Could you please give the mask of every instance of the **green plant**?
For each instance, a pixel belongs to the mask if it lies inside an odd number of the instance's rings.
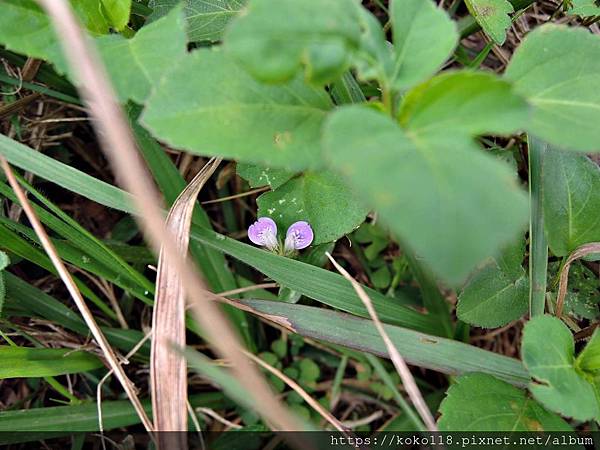
[[[224,166],[210,195],[227,199],[246,189],[261,191],[254,204],[195,205],[190,235],[190,253],[213,292],[233,292],[226,313],[249,350],[333,409],[351,367],[362,394],[399,405],[410,429],[423,430],[423,423],[402,397],[390,365],[374,357],[388,354],[363,302],[343,277],[327,269],[325,254],[336,247],[363,284],[391,340],[408,363],[447,374],[449,387],[439,409],[441,431],[565,430],[600,419],[597,397],[600,386],[596,357],[599,283],[592,275],[598,267],[594,253],[574,263],[568,282],[564,322],[553,317],[563,265],[580,246],[600,241],[600,167],[589,154],[600,150],[600,37],[586,29],[600,13],[593,2],[575,1],[565,6],[567,13],[582,17],[582,27],[544,23],[527,33],[507,61],[490,60],[491,48],[508,44],[511,24],[532,2],[466,0],[465,16],[457,25],[458,1],[446,10],[427,0],[393,0],[375,12],[354,0],[239,0],[123,2],[70,2],[91,37],[129,120],[140,151],[168,205],[172,205],[187,183],[163,147],[181,151],[188,158],[215,156],[236,163]],[[61,258],[77,269],[75,284],[100,316],[101,328],[113,346],[127,353],[145,336],[134,312],[152,306],[155,284],[146,266],[156,260],[135,238],[139,230],[127,218],[136,211],[130,194],[61,160],[61,153],[43,154],[23,143],[20,118],[9,110],[11,132],[0,136],[0,156],[35,179],[18,175]],[[52,363],[65,349],[25,349],[24,342],[41,346],[17,318],[44,319],[82,339],[89,330],[67,305],[12,272],[15,265],[57,274],[31,226],[13,214],[0,214],[0,312],[2,333],[11,364],[0,377],[44,378],[68,398],[55,376],[81,372],[100,390],[97,357],[79,351]],[[15,66],[22,56],[47,62],[37,74],[40,84],[21,85],[64,102],[79,102],[75,88],[84,84],[66,61],[48,16],[32,0],[0,0],[0,56]],[[61,210],[59,202],[36,185],[41,178],[97,203],[119,215],[111,239],[98,237]],[[206,356],[189,348],[184,352],[192,368],[218,385],[238,405],[244,426],[256,426],[260,405],[245,396],[238,382]],[[468,344],[470,328],[518,328],[527,316],[520,347],[521,361]],[[272,372],[267,378],[308,429],[320,418]],[[482,28],[487,40],[477,52],[465,45],[466,20]],[[133,423],[125,406],[110,402],[110,427]],[[436,406],[444,388],[419,379],[427,403]],[[40,404],[41,431],[58,427],[50,407]],[[194,340],[204,340],[204,331],[189,317],[186,324]],[[2,179],[0,197],[18,203],[12,190]],[[150,354],[145,344],[132,358],[145,365]],[[284,331],[276,335],[254,316],[272,321]],[[257,272],[278,286],[254,286]],[[574,338],[591,339],[576,356]],[[333,386],[324,395],[317,387],[328,376]],[[0,84],[18,84],[14,77],[0,72]],[[269,251],[239,242],[249,225],[248,239]],[[11,411],[0,414],[0,419],[22,424]],[[69,411],[91,414],[86,405],[71,405]],[[511,412],[498,422],[493,418],[508,408]]]

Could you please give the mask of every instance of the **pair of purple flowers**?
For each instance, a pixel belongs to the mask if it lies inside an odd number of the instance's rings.
[[[294,223],[288,228],[283,246],[283,253],[281,250],[281,242],[277,235],[277,225],[271,218],[265,217],[261,217],[248,228],[248,237],[254,244],[266,247],[268,250],[288,255],[307,247],[311,244],[314,238],[314,234],[310,225],[305,221],[299,221]]]

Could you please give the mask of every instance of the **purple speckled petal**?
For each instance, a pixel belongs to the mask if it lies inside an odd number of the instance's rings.
[[[312,229],[308,222],[304,221],[298,221],[291,225],[287,230],[285,242],[285,251],[300,250],[306,248],[311,244],[314,238],[314,234]]]
[[[265,217],[260,218],[249,227],[248,232],[248,237],[254,244],[267,247],[270,251],[278,247],[277,234],[277,225],[271,218]]]

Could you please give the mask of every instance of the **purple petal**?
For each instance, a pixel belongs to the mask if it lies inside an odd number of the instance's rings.
[[[300,250],[309,246],[312,242],[314,238],[314,234],[312,229],[308,222],[304,221],[298,221],[291,225],[287,230],[285,244],[285,250],[289,251],[294,250]]]
[[[260,218],[249,227],[248,232],[248,237],[254,244],[266,247],[271,250],[277,248],[278,244],[277,239],[277,227],[275,222],[271,218],[265,217]]]

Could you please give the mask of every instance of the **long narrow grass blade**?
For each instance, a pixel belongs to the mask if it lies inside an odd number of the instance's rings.
[[[136,393],[136,389],[126,375],[110,345],[92,315],[74,281],[60,257],[40,221],[31,206],[26,196],[17,181],[8,163],[4,157],[0,157],[0,163],[9,182],[21,204],[25,213],[45,250],[74,301],[91,332],[101,349],[111,368],[115,373],[148,432],[153,431],[153,426],[144,410]]]
[[[184,348],[186,344],[185,312],[186,308],[185,297],[179,273],[175,270],[167,254],[161,251],[158,265],[155,300],[153,315],[153,331],[151,361],[151,387],[154,421],[157,431],[172,431],[187,432],[187,365],[184,357],[172,348]],[[187,254],[192,213],[198,194],[217,167],[221,160],[212,158],[182,192],[174,203],[167,217],[167,226],[176,239],[178,250],[181,254]],[[157,437],[161,448],[187,448],[187,440],[185,435],[180,433],[159,433]]]
[[[326,252],[327,256],[337,270],[351,283],[357,294],[363,302],[371,317],[377,330],[384,342],[388,351],[390,357],[401,379],[410,399],[427,427],[429,431],[437,431],[437,426],[433,417],[405,361],[390,338],[378,316],[371,300],[362,287],[342,266],[340,266],[330,254]]]
[[[557,317],[561,317],[568,285],[568,277],[571,264],[576,260],[591,254],[600,253],[600,242],[591,243],[585,244],[579,247],[570,254],[563,265],[560,273],[559,286],[557,298],[557,304],[556,313]]]
[[[281,403],[274,395],[258,370],[241,352],[239,340],[216,304],[208,300],[205,287],[194,265],[186,262],[177,250],[177,246],[170,232],[166,229],[157,191],[136,150],[134,139],[95,49],[90,44],[68,4],[65,0],[37,0],[49,15],[63,47],[68,61],[80,83],[80,91],[94,119],[93,124],[97,129],[101,146],[116,172],[128,191],[132,193],[141,226],[154,250],[158,252],[162,249],[180,275],[187,295],[193,305],[194,314],[205,333],[220,354],[231,361],[237,378],[261,407],[260,414],[278,430],[301,430],[302,425]],[[290,440],[301,448],[303,439],[291,436]]]
[[[2,363],[0,366],[0,379],[10,378],[33,377],[46,377],[87,371],[102,367],[102,362],[93,354],[82,351],[73,351],[69,349],[39,348],[34,348],[10,346],[0,346],[0,360]]]
[[[410,329],[384,324],[384,328],[394,344],[409,364],[453,375],[475,372],[486,373],[523,388],[529,383],[530,377],[519,360],[498,354],[458,341],[425,334]],[[347,314],[321,308],[295,304],[290,304],[274,301],[246,300],[227,300],[229,304],[264,318],[299,335],[328,342],[356,350],[369,352],[389,359],[388,352],[372,321]]]

